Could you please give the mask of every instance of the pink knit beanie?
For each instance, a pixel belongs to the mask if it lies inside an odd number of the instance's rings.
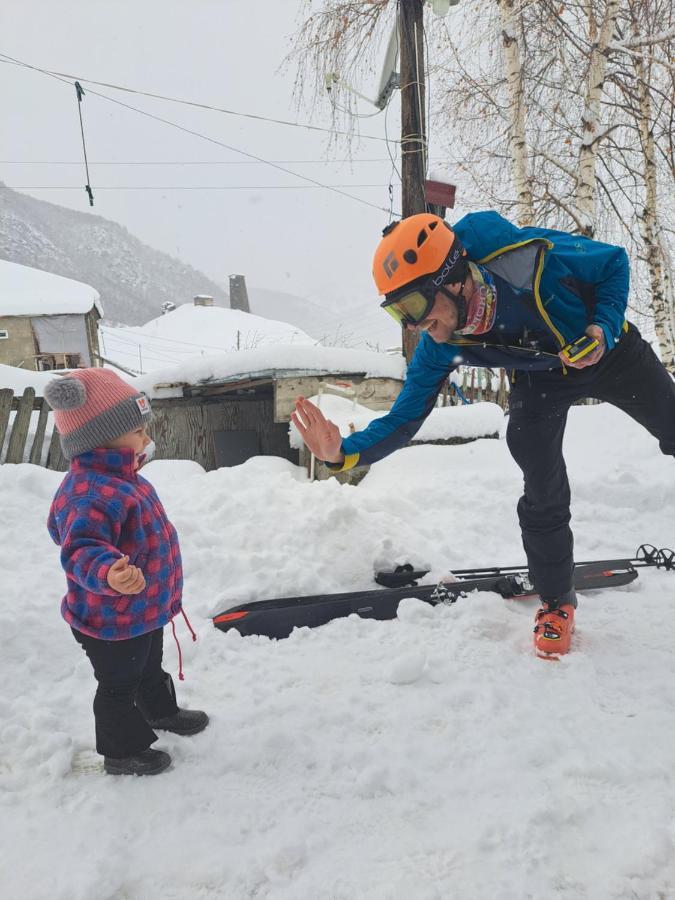
[[[147,397],[127,383],[112,371],[102,368],[89,368],[74,371],[50,381],[44,391],[45,398],[54,411],[54,417],[64,454],[68,459],[109,442],[123,434],[147,424],[151,417],[151,408]]]

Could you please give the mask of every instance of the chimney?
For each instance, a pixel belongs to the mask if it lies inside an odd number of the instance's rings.
[[[209,295],[200,295],[194,295],[194,306],[211,307],[214,305],[214,298]]]
[[[249,303],[247,290],[244,275],[233,274],[229,276],[230,308],[240,310],[249,313],[251,312]]]

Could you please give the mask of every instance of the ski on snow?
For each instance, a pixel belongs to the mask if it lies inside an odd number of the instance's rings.
[[[399,602],[405,598],[416,598],[432,605],[453,603],[475,590],[494,592],[505,598],[522,599],[538,596],[529,580],[526,567],[500,567],[458,570],[453,573],[456,580],[433,585],[418,586],[415,581],[427,572],[403,565],[393,572],[377,574],[376,579],[380,584],[397,585],[374,590],[269,599],[251,602],[232,607],[213,617],[214,626],[224,632],[234,628],[243,636],[255,635],[284,639],[297,627],[317,627],[338,618],[356,614],[363,618],[386,620],[395,618]],[[633,559],[602,560],[578,563],[574,571],[574,588],[581,592],[627,585],[638,577],[638,568],[646,565],[675,571],[675,553],[666,549],[658,550],[650,545],[641,545]]]

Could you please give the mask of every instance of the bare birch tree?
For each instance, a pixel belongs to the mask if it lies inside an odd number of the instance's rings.
[[[528,144],[526,138],[524,84],[520,47],[521,38],[518,17],[515,13],[516,0],[496,0],[501,13],[502,31],[506,81],[509,99],[509,143],[513,184],[516,197],[515,216],[517,223],[520,227],[533,224],[534,214],[531,181],[528,160]]]
[[[672,196],[673,89],[672,44],[672,5],[665,0],[630,0],[627,8],[615,1],[554,4],[551,0],[515,6],[504,0],[494,0],[500,11],[504,44],[502,56],[495,54],[487,36],[484,40],[486,51],[478,61],[466,53],[466,36],[480,27],[477,19],[450,41],[443,73],[460,70],[464,91],[447,90],[447,102],[436,110],[451,132],[450,147],[457,147],[474,184],[499,208],[521,218],[524,183],[530,188],[535,221],[616,242],[627,243],[636,276],[644,259],[648,270],[649,291],[635,291],[631,297],[633,312],[652,318],[665,365],[672,367],[675,335],[670,258],[673,241],[666,224],[673,211],[663,198]],[[489,134],[476,139],[476,122],[488,128]],[[481,8],[481,22],[490,8]]]
[[[597,39],[591,42],[589,65],[585,86],[584,107],[581,120],[582,134],[578,164],[577,208],[583,223],[582,233],[590,237],[594,235],[596,220],[596,162],[602,136],[602,124],[600,118],[601,102],[607,69],[609,43],[613,41],[621,0],[607,0],[604,9]],[[595,28],[596,24],[593,20],[595,13],[595,4],[588,3],[588,14],[592,24],[590,30]]]

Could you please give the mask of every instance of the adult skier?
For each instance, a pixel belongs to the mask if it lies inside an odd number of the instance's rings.
[[[292,418],[310,451],[337,471],[376,462],[409,442],[431,411],[447,375],[460,365],[507,368],[511,376],[507,446],[524,475],[524,492],[518,503],[519,520],[531,578],[543,602],[535,617],[534,646],[539,657],[556,657],[569,651],[577,600],[573,586],[573,536],[570,527],[570,491],[562,448],[568,408],[581,398],[596,398],[619,407],[656,437],[663,453],[675,456],[675,383],[637,328],[625,319],[629,288],[629,262],[624,248],[559,231],[532,227],[519,228],[492,210],[467,215],[451,227],[440,217],[426,213],[410,216],[385,228],[373,261],[373,275],[385,309],[400,324],[422,333],[403,387],[391,411],[361,431],[342,439],[338,429],[307,399],[299,397]]]

